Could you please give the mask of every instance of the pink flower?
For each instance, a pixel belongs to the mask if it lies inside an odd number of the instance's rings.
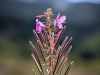
[[[46,17],[44,16],[46,15],[40,15],[36,16],[36,18]]]
[[[38,19],[36,19],[36,23],[37,21],[36,25],[36,29],[37,33],[43,32],[42,31],[45,26],[42,22],[38,21]]]
[[[62,29],[63,27],[62,22],[63,24],[66,19],[66,16],[65,15],[61,16],[60,17],[60,12],[54,21],[54,26],[58,26],[59,29]]]
[[[37,18],[41,18],[47,16],[49,14],[46,12],[44,12],[44,15],[39,15],[35,17]]]

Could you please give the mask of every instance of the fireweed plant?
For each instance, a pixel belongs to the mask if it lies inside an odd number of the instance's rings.
[[[66,37],[62,43],[61,45],[58,45],[59,42],[61,37],[65,30],[66,26],[63,26],[63,23],[65,23],[66,17],[65,15],[61,16],[60,17],[60,12],[57,16],[56,19],[53,19],[51,18],[53,15],[51,8],[48,8],[44,13],[43,15],[39,15],[35,17],[38,18],[37,20],[36,18],[36,30],[33,30],[33,32],[37,41],[37,43],[39,47],[42,57],[44,61],[44,64],[42,64],[38,53],[35,47],[30,40],[29,43],[33,51],[33,54],[31,54],[34,61],[40,74],[41,75],[68,75],[70,69],[74,62],[73,61],[71,62],[70,63],[68,67],[65,67],[67,59],[67,57],[72,47],[71,45],[69,48],[69,44],[70,44],[72,40],[72,36],[68,41],[68,36],[66,36]],[[40,18],[41,18],[44,17],[46,18],[46,22],[43,22],[39,21],[39,17]],[[32,69],[34,75],[36,75],[35,71]],[[39,34],[41,38],[41,41],[38,35]],[[66,50],[67,48],[67,52]]]

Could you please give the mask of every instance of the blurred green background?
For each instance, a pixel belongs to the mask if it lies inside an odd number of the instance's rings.
[[[71,70],[69,75],[100,75],[100,1],[99,3],[83,2],[77,3],[71,3],[67,1],[63,0],[52,0],[50,1],[46,0],[40,1],[42,0],[0,0],[0,75],[32,75],[32,71],[31,70],[32,68],[36,70],[36,68],[34,64],[34,62],[31,57],[32,50],[31,49],[28,42],[30,39],[37,48],[39,53],[39,50],[37,46],[36,40],[32,32],[33,29],[35,29],[35,20],[36,20],[35,16],[38,15],[43,14],[44,11],[48,8],[52,8],[55,15],[54,14],[54,18],[56,17],[58,13],[60,13],[67,16],[66,24],[63,24],[67,27],[62,37],[59,44],[61,44],[63,40],[66,36],[73,37],[73,40],[71,44],[73,47],[71,52],[69,55],[68,61],[67,64],[69,64],[69,62],[73,60],[75,61],[74,65]],[[95,0],[86,0],[89,1],[93,1],[95,2]],[[44,21],[44,19],[40,19],[43,21]],[[79,0],[81,1],[83,0]]]

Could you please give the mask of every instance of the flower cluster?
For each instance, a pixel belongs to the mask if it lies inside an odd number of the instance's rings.
[[[30,45],[32,48],[33,52],[32,57],[35,62],[36,65],[39,71],[40,75],[67,75],[73,63],[73,60],[68,67],[64,73],[63,71],[65,64],[66,66],[67,57],[72,47],[71,45],[69,48],[69,44],[70,44],[72,40],[72,36],[68,41],[68,36],[66,36],[66,37],[62,43],[63,44],[59,45],[58,44],[63,33],[66,27],[67,26],[63,26],[63,23],[65,23],[66,17],[65,15],[61,16],[60,17],[60,12],[57,16],[56,19],[52,19],[51,17],[53,16],[51,8],[48,8],[46,12],[45,11],[43,15],[39,15],[35,17],[37,18],[36,21],[36,32],[34,29],[33,32],[36,38],[38,46],[39,46],[41,54],[45,64],[41,64],[41,61],[39,57],[38,53],[36,49],[33,45],[31,41],[29,41]],[[46,18],[46,22],[43,22],[39,21],[39,18],[41,18],[44,17]],[[46,66],[46,70],[44,70],[43,66],[45,65]],[[38,34],[40,35],[41,39],[39,38]],[[34,75],[36,75],[34,71],[33,69],[33,71]],[[66,50],[67,48],[67,52]]]
[[[56,25],[59,29],[63,29],[63,27],[62,22],[63,24],[66,19],[66,16],[65,15],[61,16],[60,17],[60,12],[56,18],[53,23],[54,27],[56,27]],[[44,24],[40,21],[39,22],[37,18],[36,21],[37,22],[36,25],[36,30],[38,33],[42,32],[43,28],[45,28],[47,26]],[[47,14],[45,15],[46,14],[37,16],[35,17],[39,18],[49,16]]]

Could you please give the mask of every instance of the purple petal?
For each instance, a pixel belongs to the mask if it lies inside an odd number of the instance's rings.
[[[57,19],[59,19],[60,13],[59,13],[56,18]]]
[[[53,23],[55,27],[56,25],[57,27],[58,18],[59,20],[60,13],[59,13]]]
[[[63,25],[60,23],[58,23],[58,28],[61,29],[63,28]]]
[[[36,23],[36,31],[38,31],[39,25],[40,24]]]
[[[45,26],[42,22],[38,21],[38,19],[36,19],[36,23],[37,21],[36,26],[36,30],[38,33],[42,32],[42,31]]]
[[[53,23],[55,27],[56,25],[57,27],[57,20],[55,19]]]
[[[38,19],[36,19],[36,22],[38,22]]]
[[[36,25],[36,29],[37,33],[40,33],[42,31],[42,27],[41,27],[38,25],[40,24]]]
[[[39,20],[40,27],[45,27],[45,25],[41,22]]]
[[[62,24],[66,19],[66,16],[61,16],[59,19],[59,20]]]
[[[38,29],[37,33],[43,32],[42,31],[43,28],[39,27],[38,27]]]
[[[37,19],[36,20],[37,23],[35,24],[38,25],[42,27],[46,27],[45,26],[42,22]]]

